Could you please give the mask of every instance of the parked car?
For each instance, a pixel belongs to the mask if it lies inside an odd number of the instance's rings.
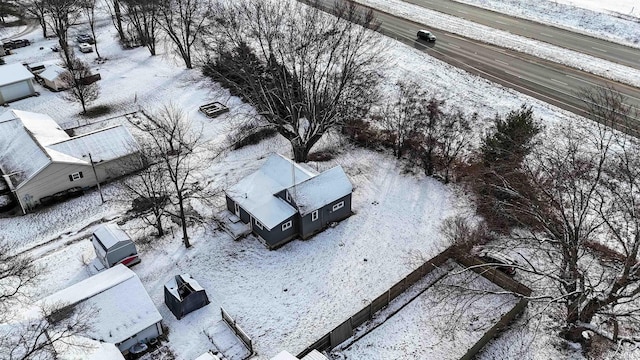
[[[4,49],[9,50],[10,50],[23,47],[30,45],[30,41],[27,39],[18,39],[14,40],[7,40],[9,41],[3,43],[3,45]]]
[[[514,276],[516,272],[517,262],[507,255],[495,251],[489,250],[482,250],[476,255],[481,259],[492,266],[496,266],[496,269],[504,273],[509,276]]]
[[[417,32],[417,38],[423,40],[430,42],[434,42],[436,41],[436,37],[434,34],[427,30],[422,29]]]
[[[79,47],[80,52],[84,53],[88,53],[93,52],[93,46],[87,43],[81,43],[80,42]]]
[[[83,43],[94,44],[95,42],[95,40],[91,35],[87,34],[80,34],[76,36],[76,41],[79,43]]]

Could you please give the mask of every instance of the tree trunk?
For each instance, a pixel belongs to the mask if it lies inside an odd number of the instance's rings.
[[[186,248],[190,248],[191,246],[188,235],[186,221],[186,215],[185,215],[183,199],[182,195],[179,191],[178,198],[180,214],[181,224],[183,235],[183,241]]]
[[[126,43],[126,36],[123,29],[122,24],[122,16],[119,4],[119,0],[115,0],[113,1],[114,7],[114,11],[116,19],[116,26],[120,39],[123,43]]]

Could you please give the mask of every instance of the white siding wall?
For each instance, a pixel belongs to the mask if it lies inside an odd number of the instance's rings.
[[[129,348],[139,342],[142,341],[146,343],[151,339],[156,338],[162,334],[161,329],[161,324],[157,323],[143,330],[131,338],[128,339],[119,344],[116,345],[122,353],[123,352],[128,351]]]
[[[90,165],[51,163],[27,183],[22,187],[16,190],[16,194],[23,206],[27,209],[38,204],[40,198],[47,196],[75,187],[90,187],[96,184],[94,175]],[[69,181],[69,175],[77,172],[82,172],[84,176],[80,179],[75,181]]]

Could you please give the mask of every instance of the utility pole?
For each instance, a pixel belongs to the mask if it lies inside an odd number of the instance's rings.
[[[93,171],[97,184],[97,188],[98,188],[101,200],[101,204],[104,204],[104,199],[102,191],[101,192],[100,182],[97,176],[97,171],[96,173],[95,165],[92,159],[91,153],[89,151],[88,155]]]

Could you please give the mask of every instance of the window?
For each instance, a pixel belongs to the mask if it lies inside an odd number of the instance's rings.
[[[255,220],[255,223],[256,227],[262,230],[263,230],[263,225],[257,220]]]
[[[286,200],[287,202],[291,202],[290,193],[289,195],[288,191],[285,190],[285,194]]]
[[[283,224],[282,227],[282,231],[284,231],[292,227],[292,220],[289,220],[289,221]]]
[[[69,176],[69,180],[72,181],[76,181],[84,177],[82,172],[77,172],[70,175]]]
[[[316,221],[318,218],[318,214],[319,214],[318,210],[314,210],[316,211],[312,212],[311,219],[311,221]]]
[[[341,202],[334,204],[332,208],[332,211],[335,211],[343,207],[344,207],[344,201],[341,201]]]

